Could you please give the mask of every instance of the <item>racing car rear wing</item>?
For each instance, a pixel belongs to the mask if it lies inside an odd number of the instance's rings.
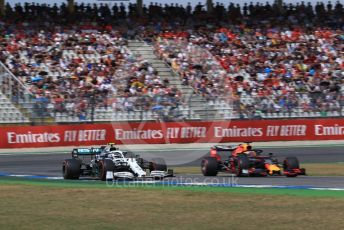
[[[217,145],[213,146],[218,151],[232,151],[236,149],[237,147],[237,145]],[[247,142],[243,142],[246,143],[247,145],[251,145],[249,144],[253,142],[251,142],[245,141]]]
[[[101,153],[103,149],[101,148],[77,148],[72,150],[72,156],[87,155],[96,155]]]

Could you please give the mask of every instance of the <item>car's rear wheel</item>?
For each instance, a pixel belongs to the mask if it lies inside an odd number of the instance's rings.
[[[105,181],[106,179],[106,174],[108,171],[113,172],[114,172],[115,166],[112,160],[106,159],[99,161],[99,165],[98,163],[99,169],[99,179],[102,179],[100,180]]]
[[[213,157],[206,157],[202,160],[201,165],[201,170],[203,175],[206,176],[216,176],[218,172],[218,161]]]
[[[239,176],[249,176],[248,172],[249,168],[249,160],[247,156],[243,154],[239,156],[238,156],[236,164],[236,175]]]
[[[81,166],[80,161],[79,161],[75,159],[67,159],[63,161],[62,167],[62,171],[64,179],[79,179],[80,175],[80,170]]]
[[[153,158],[150,163],[150,168],[149,166],[150,171],[167,171],[167,166],[165,160],[162,158]]]

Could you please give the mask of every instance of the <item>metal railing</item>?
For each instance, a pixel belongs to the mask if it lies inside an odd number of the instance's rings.
[[[21,113],[20,117],[24,117],[24,119],[19,119],[23,121],[22,122],[26,123],[30,121],[32,117],[33,111],[33,106],[35,102],[35,95],[30,92],[27,86],[6,67],[4,63],[0,62],[0,90],[3,95],[15,106],[17,111]],[[14,116],[11,120],[5,119],[0,120],[1,123],[7,123],[5,122],[13,123],[16,119]],[[3,115],[7,115],[4,113],[11,113],[8,111],[3,111]]]
[[[0,63],[0,84],[1,92],[9,99],[14,103],[17,104],[24,102],[31,102],[34,97],[34,96],[24,84],[10,71],[8,69],[1,61]]]

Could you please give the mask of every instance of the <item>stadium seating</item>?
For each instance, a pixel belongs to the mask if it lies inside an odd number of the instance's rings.
[[[13,104],[6,96],[1,93],[0,94],[0,123],[28,123],[29,121],[27,117],[25,117],[21,111],[13,105]]]
[[[247,119],[303,117],[335,117],[344,115],[344,59],[342,45],[344,39],[342,25],[343,7],[339,2],[327,10],[321,2],[314,9],[302,2],[298,5],[283,5],[283,10],[277,9],[276,5],[258,4],[233,11],[233,7],[218,6],[213,14],[207,13],[199,5],[192,11],[186,11],[180,5],[152,6],[139,17],[131,9],[125,14],[113,11],[95,8],[90,23],[90,14],[84,5],[75,4],[78,21],[61,6],[53,9],[48,6],[27,4],[25,8],[6,6],[7,13],[0,28],[3,35],[0,40],[0,60],[6,67],[2,66],[0,75],[2,92],[6,92],[0,100],[0,122],[7,123],[19,121],[28,122],[30,118],[54,118],[57,123],[83,122],[196,119]],[[137,43],[137,37],[146,42],[146,49],[138,55],[130,50],[128,44]],[[149,61],[154,55],[148,50],[154,46],[156,56],[164,60],[155,67]],[[168,63],[177,77],[172,78],[164,63]]]
[[[223,103],[218,100],[214,102],[212,98],[227,97],[233,94],[239,97],[241,112],[246,117],[253,118],[256,111],[262,111],[265,118],[308,117],[321,116],[320,110],[327,111],[329,116],[340,116],[344,94],[342,88],[344,57],[340,45],[343,39],[340,30],[322,30],[303,32],[298,30],[290,31],[277,30],[263,34],[259,32],[260,36],[252,37],[250,33],[245,34],[244,30],[234,33],[227,29],[223,28],[216,31],[212,29],[208,31],[202,28],[201,33],[195,31],[186,38],[172,33],[168,36],[164,33],[160,34],[155,51],[183,76],[188,78],[187,82],[197,91],[201,91],[203,95],[216,110],[226,107],[233,103]],[[252,47],[257,46],[261,41],[262,35],[267,42],[277,42],[275,46],[257,49],[247,49],[244,53],[242,46],[238,47],[235,43],[248,44]],[[304,49],[305,56],[301,61],[299,56],[294,55],[293,50],[286,47],[295,46],[302,46],[310,41],[314,47],[308,50]],[[276,47],[287,54],[289,65],[283,58],[279,61],[267,58],[273,56],[275,52],[274,47]],[[335,57],[336,62],[328,66],[328,59],[311,50],[315,48],[322,53]],[[227,74],[221,75],[218,64],[214,67],[213,61],[208,66],[208,60],[215,60],[222,65],[222,69],[226,70]],[[233,53],[246,56],[245,63],[241,62]],[[199,67],[194,66],[200,63],[199,56],[204,57],[206,61]],[[258,58],[266,60],[264,64],[256,65]],[[227,42],[221,42],[215,37],[225,37]],[[313,55],[311,62],[306,54]],[[236,69],[237,74],[232,74],[232,68]],[[213,91],[224,93],[213,95]],[[278,40],[285,36],[283,43]],[[328,48],[323,47],[328,47],[336,53],[329,52]],[[209,53],[213,53],[213,58],[209,57]],[[290,37],[283,34],[291,33]],[[246,52],[251,52],[249,58]],[[290,111],[297,111],[291,115]],[[231,90],[226,90],[225,85]],[[220,80],[216,76],[222,76]],[[229,79],[225,83],[223,79]],[[230,39],[230,35],[235,37]],[[226,53],[226,49],[231,51]]]

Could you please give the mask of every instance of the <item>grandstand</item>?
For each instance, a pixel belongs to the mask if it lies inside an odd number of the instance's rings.
[[[338,117],[344,114],[344,89],[343,6],[338,2],[333,5],[318,3],[314,8],[307,4],[286,5],[280,3],[237,6],[229,4],[227,8],[220,4],[213,5],[208,1],[208,12],[198,6],[192,9],[178,5],[164,6],[152,4],[138,12],[136,7],[132,6],[126,11],[119,7],[110,9],[105,4],[100,7],[78,4],[67,10],[66,5],[54,6],[31,4],[6,6],[2,17],[0,57],[1,102],[0,123],[70,123],[116,121],[154,121],[246,119],[313,117]]]

